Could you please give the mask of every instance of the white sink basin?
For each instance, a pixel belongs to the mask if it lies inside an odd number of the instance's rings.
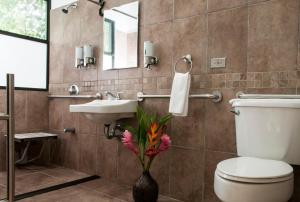
[[[90,120],[97,123],[110,123],[122,118],[127,118],[134,117],[134,114],[138,105],[138,101],[134,100],[94,100],[94,101],[87,103],[84,104],[70,105],[69,110],[70,108],[70,112],[75,112],[82,113]]]

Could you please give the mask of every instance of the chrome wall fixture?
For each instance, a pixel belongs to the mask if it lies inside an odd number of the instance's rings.
[[[50,95],[52,94],[48,95],[49,100],[51,98],[57,98],[68,99],[72,98],[79,99],[102,99],[102,94],[100,93],[95,94],[97,95]]]
[[[190,65],[190,68],[188,72],[191,72],[193,68],[192,56],[190,54],[186,54],[188,55],[183,56],[177,60],[174,66],[174,72],[177,72],[176,68],[179,62],[182,60],[187,64]]]
[[[6,113],[0,113],[0,120],[4,120],[7,121],[7,126],[6,147],[6,162],[8,175],[7,180],[6,192],[7,198],[3,201],[14,202],[15,200],[15,162],[14,155],[15,151],[14,146],[15,126],[14,109],[14,75],[12,74],[7,74],[7,86],[6,90],[7,96],[6,95],[7,99],[6,103],[7,105]]]
[[[73,128],[64,128],[63,132],[64,130],[64,133],[70,133],[74,134],[76,131],[76,129],[72,127]]]
[[[85,45],[82,47],[76,47],[75,50],[75,67],[80,69],[84,67],[85,68],[89,67],[87,66],[93,64],[97,63],[96,62],[96,58],[94,57],[93,56],[93,46],[89,45]]]
[[[62,10],[63,13],[68,14],[69,13],[69,9],[73,9],[77,8],[78,4],[75,2],[76,3],[72,3],[64,7]]]
[[[154,46],[152,42],[150,41],[145,41],[144,44],[144,67],[149,70],[151,70],[151,66],[153,65],[157,65],[159,62],[159,58],[155,56]]]
[[[74,84],[70,86],[68,90],[70,95],[78,95],[79,93],[79,87],[76,85]]]
[[[189,95],[189,98],[195,98],[206,99],[210,99],[214,102],[217,103],[222,101],[222,93],[219,91],[213,91],[212,94],[197,94]],[[137,99],[138,101],[142,101],[146,98],[170,98],[170,95],[146,95],[142,92],[138,92],[137,95]]]
[[[87,0],[90,2],[98,5],[99,7],[100,5],[99,12],[99,16],[103,17],[104,15],[103,10],[105,3],[105,1],[103,0],[98,0],[98,2],[91,0]]]

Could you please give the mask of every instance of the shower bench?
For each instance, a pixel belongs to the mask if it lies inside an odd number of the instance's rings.
[[[58,135],[56,134],[40,132],[36,132],[38,133],[29,133],[15,134],[14,141],[23,144],[25,144],[25,147],[21,148],[20,157],[19,159],[15,161],[15,164],[18,165],[22,165],[27,164],[36,160],[40,158],[44,149],[46,141],[54,139],[57,139]],[[42,144],[40,150],[37,155],[31,158],[28,157],[28,152],[33,142],[37,142],[35,141],[40,141]]]

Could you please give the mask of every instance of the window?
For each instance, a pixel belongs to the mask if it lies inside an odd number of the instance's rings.
[[[47,90],[48,86],[48,77],[47,73],[48,67],[48,32],[49,2],[45,0],[1,0],[0,3],[0,86],[5,86],[6,81],[5,77],[7,73],[11,73],[15,74],[15,84],[17,88],[24,89],[30,89]]]

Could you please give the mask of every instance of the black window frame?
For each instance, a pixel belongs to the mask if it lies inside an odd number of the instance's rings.
[[[43,43],[47,45],[46,68],[46,88],[37,88],[19,87],[15,87],[16,90],[36,91],[48,91],[49,89],[49,56],[50,48],[49,44],[50,40],[50,16],[51,4],[51,0],[43,0],[47,2],[47,28],[46,39],[41,39],[33,37],[15,33],[7,31],[1,30],[0,28],[0,34],[26,40]],[[0,86],[0,89],[6,89],[6,86]]]

